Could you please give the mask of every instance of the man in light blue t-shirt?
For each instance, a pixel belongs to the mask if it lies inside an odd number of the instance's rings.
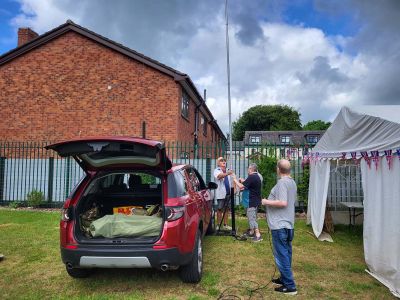
[[[297,187],[295,181],[290,177],[291,166],[289,160],[281,159],[277,165],[277,174],[280,178],[277,183],[272,189],[268,199],[262,199],[262,205],[266,205],[266,213],[268,225],[271,231],[274,253],[275,262],[280,272],[280,277],[272,280],[273,283],[280,285],[280,287],[275,288],[275,291],[291,295],[297,294],[297,290],[292,271],[292,242],[294,234],[295,206],[294,207],[297,196]]]

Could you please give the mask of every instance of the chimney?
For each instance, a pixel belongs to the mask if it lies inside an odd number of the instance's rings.
[[[38,34],[30,28],[19,28],[18,31],[18,47],[29,42],[39,36],[38,35]]]

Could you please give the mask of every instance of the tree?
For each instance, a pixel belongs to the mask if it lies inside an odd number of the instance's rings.
[[[290,130],[301,130],[300,113],[292,107],[285,105],[258,105],[250,108],[241,115],[239,117],[233,124],[233,134],[232,139],[238,141],[243,140],[245,131],[267,131]]]
[[[328,129],[331,124],[331,122],[325,122],[321,120],[314,120],[307,123],[303,126],[303,130],[324,130]]]

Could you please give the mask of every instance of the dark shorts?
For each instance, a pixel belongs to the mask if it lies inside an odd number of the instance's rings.
[[[226,206],[226,208],[230,209],[231,207],[230,195],[227,195],[225,199],[217,199],[217,205],[218,203],[217,209],[219,210],[223,210]]]

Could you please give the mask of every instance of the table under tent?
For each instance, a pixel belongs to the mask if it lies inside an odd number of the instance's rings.
[[[336,164],[337,160],[351,159],[360,164],[362,181],[364,214],[363,236],[365,261],[368,267],[367,272],[389,288],[393,295],[400,298],[400,106],[386,105],[388,106],[362,106],[355,108],[343,107],[336,118],[309,155],[310,161],[310,177],[307,219],[312,225],[313,231],[317,238],[321,236],[324,222],[325,213],[330,175],[330,164]]]

